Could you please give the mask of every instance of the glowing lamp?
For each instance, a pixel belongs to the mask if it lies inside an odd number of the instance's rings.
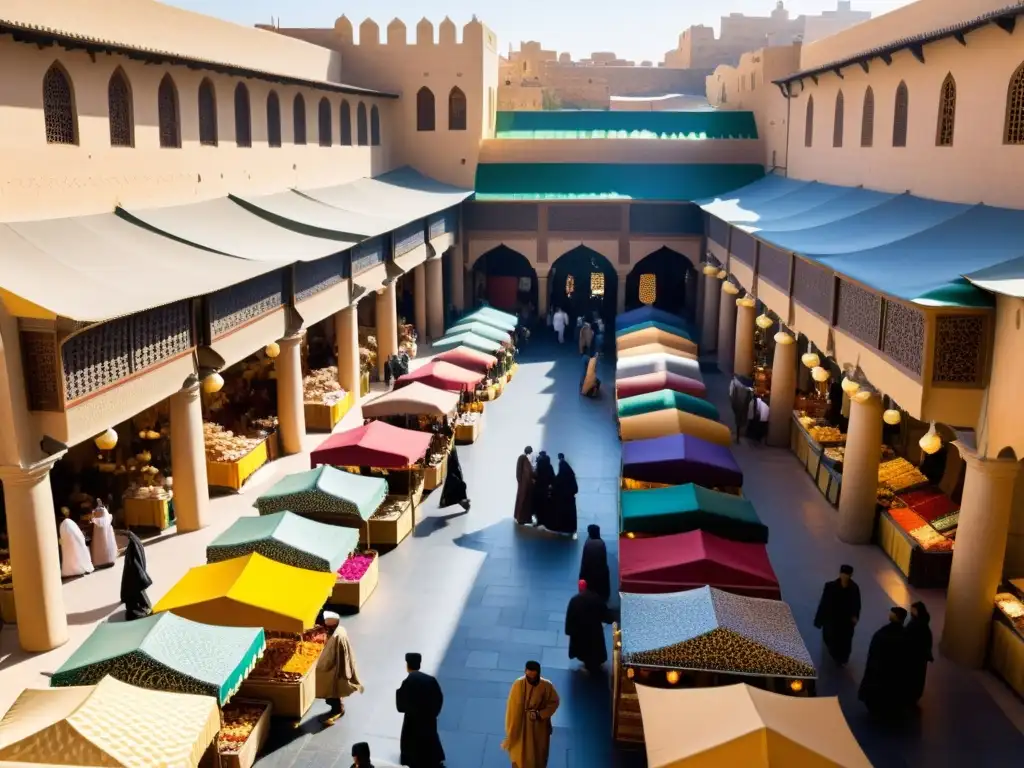
[[[711,264],[706,264],[703,268],[703,274],[710,277],[713,276],[717,276],[719,271],[718,267]]]
[[[635,537],[635,533],[631,532],[627,532],[625,536],[629,539],[634,539]]]
[[[635,673],[633,668],[630,667],[626,669],[626,674],[627,678],[632,679],[634,678]]]
[[[795,339],[789,334],[785,332],[781,331],[774,335],[775,344],[780,345],[790,345],[795,343]]]
[[[764,331],[770,328],[774,325],[774,321],[766,314],[762,314],[755,319],[755,324]]]
[[[276,359],[279,355],[281,350],[279,344],[275,342],[272,342],[266,346],[264,351],[266,356],[271,359]]]
[[[930,455],[934,454],[940,450],[942,446],[942,442],[941,438],[936,430],[935,422],[931,422],[930,429],[919,441],[919,446],[924,453]]]
[[[800,680],[792,680],[789,685],[790,689],[795,693],[800,693],[803,689],[803,682]]]
[[[851,397],[860,390],[860,384],[853,380],[847,377],[844,377],[841,383],[841,387],[844,393]]]
[[[830,377],[828,371],[824,368],[820,366],[815,366],[811,371],[811,376],[814,381],[818,383],[823,383],[828,381]]]
[[[112,428],[108,428],[93,440],[97,448],[102,451],[109,451],[114,449],[118,442],[118,433]]]
[[[808,352],[801,356],[801,361],[804,366],[810,369],[820,366],[820,357],[816,353]]]
[[[666,673],[666,679],[669,684],[674,685],[678,684],[680,677],[680,673],[675,670],[671,670]]]
[[[215,372],[203,379],[202,386],[203,391],[208,394],[214,394],[222,390],[225,382],[222,376],[218,373]]]
[[[724,282],[722,288],[723,293],[734,296],[739,294],[739,290],[733,283],[729,282]]]
[[[882,414],[883,421],[887,424],[893,426],[900,424],[902,416],[899,410],[893,409],[888,409]]]

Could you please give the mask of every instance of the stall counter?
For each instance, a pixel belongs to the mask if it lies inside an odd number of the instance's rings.
[[[208,484],[212,487],[219,487],[237,491],[241,489],[250,476],[268,462],[269,458],[266,440],[263,440],[247,454],[235,462],[221,462],[207,461]]]

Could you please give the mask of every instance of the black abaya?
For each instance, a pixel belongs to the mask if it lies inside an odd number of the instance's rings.
[[[907,653],[906,631],[902,624],[890,621],[875,633],[870,644],[864,673],[858,694],[861,701],[873,712],[890,715],[905,703],[905,680]]]
[[[607,603],[610,597],[611,588],[606,543],[600,538],[589,538],[584,544],[579,575],[579,579],[586,581],[589,589]]]
[[[402,765],[414,768],[437,768],[445,761],[445,754],[439,737],[437,719],[443,707],[443,693],[435,677],[413,670],[403,682],[396,694],[397,711],[404,714],[400,743]]]
[[[536,464],[533,492],[533,511],[536,517],[538,525],[549,527],[551,521],[553,501],[552,497],[553,487],[556,476],[549,457],[545,455],[539,455]]]
[[[569,658],[581,661],[588,670],[595,670],[608,659],[603,626],[608,617],[605,602],[588,588],[574,596],[568,603],[565,622],[565,632],[569,639]]]
[[[924,693],[928,664],[934,661],[933,652],[933,638],[928,618],[920,618],[912,617],[908,623],[906,631],[906,638],[908,658],[906,668],[906,696],[909,703],[914,704],[918,702]]]
[[[447,474],[440,498],[440,508],[444,508],[459,504],[468,505],[467,485],[464,480],[456,448],[452,446],[451,451],[447,459]]]
[[[151,612],[151,604],[145,590],[152,586],[152,581],[146,569],[146,555],[141,541],[133,532],[128,532],[128,543],[125,553],[120,592],[120,598],[125,607],[127,621],[147,617]]]
[[[564,460],[560,460],[558,472],[553,485],[552,500],[552,511],[549,523],[546,527],[553,532],[568,534],[575,534],[577,530],[577,514],[576,495],[579,489],[575,474],[570,465]]]
[[[851,580],[848,586],[844,588],[840,580],[836,579],[825,584],[814,621],[814,626],[822,630],[823,641],[830,655],[837,664],[844,665],[849,661],[855,627],[855,619],[859,619],[861,608],[859,586]]]

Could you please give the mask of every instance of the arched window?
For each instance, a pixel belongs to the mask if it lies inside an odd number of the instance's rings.
[[[651,273],[640,275],[638,290],[640,302],[645,305],[653,305],[657,299],[656,286],[656,275]]]
[[[61,65],[55,62],[44,75],[42,88],[43,92],[44,119],[47,142],[55,144],[78,144],[77,125],[73,93],[70,78]]]
[[[181,148],[181,140],[178,97],[176,86],[169,72],[162,78],[158,90],[158,117],[160,146],[164,148]]]
[[[424,86],[417,93],[416,101],[417,115],[417,131],[435,131],[435,100],[434,95],[428,87]]]
[[[905,82],[901,81],[896,90],[895,97],[893,127],[893,147],[906,147],[907,143],[909,108],[909,98],[908,89]]]
[[[267,114],[267,129],[268,145],[271,147],[282,147],[281,115],[279,98],[275,91],[271,91],[268,96],[266,108]]]
[[[805,134],[804,139],[805,147],[812,147],[813,143],[814,115],[814,101],[813,96],[809,96],[806,109],[805,128]]]
[[[875,104],[873,90],[869,85],[865,92],[862,113],[861,138],[861,147],[873,147],[874,118]]]
[[[463,131],[467,129],[467,104],[465,95],[462,90],[457,87],[453,87],[449,93],[448,102],[448,109],[449,113],[448,128],[452,131]]]
[[[108,83],[108,115],[111,147],[130,147],[134,145],[133,137],[134,129],[132,95],[127,79],[122,70],[119,68],[114,71]]]
[[[1010,80],[1007,96],[1004,136],[1004,143],[1017,145],[1024,144],[1024,63],[1014,73]]]
[[[343,99],[340,106],[339,123],[340,144],[344,146],[352,146],[353,142],[352,133],[352,123],[351,108],[349,102]]]
[[[835,104],[833,135],[833,148],[841,148],[843,145],[844,119],[844,98],[842,90],[837,93]]]
[[[948,73],[942,84],[940,93],[936,146],[953,147],[956,109],[956,83],[951,73]]]
[[[367,146],[369,142],[368,137],[367,112],[365,104],[360,102],[357,108],[357,142],[359,146]]]
[[[320,147],[331,147],[333,142],[332,115],[330,101],[325,97],[322,97],[318,105],[318,138]]]
[[[236,146],[241,147],[252,147],[252,130],[250,96],[247,86],[241,82],[236,85],[234,97],[235,107],[235,126]]]
[[[376,105],[372,105],[370,112],[370,142],[371,146],[379,146],[381,143],[381,133],[379,109]]]
[[[297,145],[304,145],[307,143],[306,132],[306,107],[304,99],[301,94],[297,94],[293,102],[293,142]]]
[[[213,84],[209,79],[204,79],[199,87],[198,96],[199,130],[200,145],[217,146],[218,142],[218,133],[216,96]]]

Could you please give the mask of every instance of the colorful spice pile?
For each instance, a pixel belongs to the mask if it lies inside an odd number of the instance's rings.
[[[338,369],[335,365],[326,368],[315,370],[304,378],[303,383],[304,402],[308,404],[320,404],[331,406],[344,399],[347,394],[338,381]]]
[[[345,562],[338,571],[338,581],[356,582],[361,580],[376,558],[376,554],[352,554]]]
[[[278,682],[292,682],[300,680],[316,663],[326,643],[327,633],[325,628],[318,627],[305,633],[300,637],[267,631],[266,649],[262,657],[250,674],[250,678],[257,679],[272,680]]]
[[[222,754],[236,754],[241,750],[267,708],[266,704],[259,702],[230,702],[222,707],[222,725],[218,738],[218,751]]]
[[[953,537],[949,533],[945,534],[938,531],[923,518],[909,508],[892,508],[889,513],[890,517],[901,529],[907,533],[926,551],[952,551],[954,547]]]
[[[203,426],[206,457],[208,461],[215,462],[232,463],[240,460],[258,446],[261,440],[237,435],[215,423],[205,422]]]

